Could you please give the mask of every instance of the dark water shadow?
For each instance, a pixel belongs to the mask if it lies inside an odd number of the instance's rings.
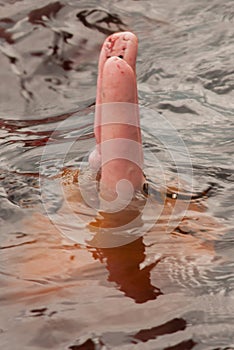
[[[159,295],[163,295],[160,289],[152,285],[150,275],[151,270],[156,266],[159,261],[153,263],[142,268],[141,265],[145,259],[145,247],[142,236],[135,241],[120,247],[108,248],[98,248],[92,252],[93,258],[99,260],[103,263],[105,262],[107,270],[109,271],[108,282],[115,282],[118,286],[119,290],[123,292],[128,297],[132,299],[137,303],[144,303],[150,300],[155,300]]]
[[[161,325],[153,327],[149,329],[143,329],[134,334],[134,333],[117,332],[105,333],[99,336],[94,339],[90,338],[86,339],[82,344],[71,345],[68,349],[75,350],[83,350],[81,349],[95,350],[100,349],[100,346],[107,346],[111,343],[115,346],[119,346],[128,344],[132,344],[132,346],[143,343],[145,343],[151,340],[156,340],[158,337],[176,333],[185,330],[187,326],[187,322],[181,318],[175,318]],[[192,339],[188,339],[171,346],[165,347],[164,350],[189,350],[193,348],[197,343]]]

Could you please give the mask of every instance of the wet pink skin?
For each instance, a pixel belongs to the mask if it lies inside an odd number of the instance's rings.
[[[143,156],[141,134],[139,117],[138,100],[135,66],[136,62],[138,42],[136,36],[130,32],[120,32],[110,36],[105,40],[100,53],[98,72],[96,103],[94,130],[96,141],[96,148],[92,153],[89,160],[90,166],[94,169],[100,168],[101,173],[100,188],[102,193],[106,189],[114,193],[120,180],[124,179],[130,182],[134,191],[142,189],[144,181],[144,177],[142,169],[143,165]]]

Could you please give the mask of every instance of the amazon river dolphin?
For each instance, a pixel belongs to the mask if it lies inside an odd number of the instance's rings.
[[[142,190],[145,180],[143,172],[143,152],[139,117],[138,98],[136,76],[136,61],[138,45],[137,37],[132,32],[119,32],[111,35],[105,40],[100,53],[98,72],[95,119],[94,124],[94,130],[96,141],[96,147],[89,157],[90,166],[94,169],[100,169],[100,192],[103,197],[113,199],[114,195],[118,194],[123,198],[129,198],[138,190]]]

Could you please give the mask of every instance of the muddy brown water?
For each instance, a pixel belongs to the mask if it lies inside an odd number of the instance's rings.
[[[233,1],[122,1],[58,1],[0,0],[0,276],[0,346],[4,350],[77,349],[229,350],[234,348],[233,175],[233,127],[234,99],[233,88],[234,16]],[[105,247],[85,244],[86,238],[94,239],[97,225],[110,226],[108,215],[100,218],[94,208],[81,199],[79,186],[69,171],[64,175],[62,193],[59,176],[65,167],[76,169],[82,165],[84,186],[88,192],[89,174],[85,167],[87,153],[95,146],[92,127],[97,73],[97,62],[101,44],[106,36],[118,30],[131,30],[139,37],[139,50],[137,71],[147,177],[150,182],[150,193],[157,208],[164,203],[166,208],[156,223],[152,207],[141,213],[133,229],[142,228],[141,234],[125,245]],[[179,170],[185,192],[191,190],[199,196],[190,203],[185,197],[177,198],[178,208],[172,214],[176,199],[166,196],[162,189],[165,179],[170,188],[175,189]],[[173,229],[167,233],[167,222],[173,222]],[[76,232],[77,242],[70,240]],[[64,193],[69,206],[64,206]],[[122,217],[117,216],[116,223],[121,222]]]

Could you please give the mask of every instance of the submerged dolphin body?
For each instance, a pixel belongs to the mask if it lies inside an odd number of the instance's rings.
[[[100,194],[105,196],[105,190],[114,194],[119,193],[118,188],[120,189],[120,195],[124,196],[125,193],[142,189],[145,179],[142,169],[143,167],[143,155],[138,105],[138,99],[135,67],[137,54],[138,42],[136,36],[130,32],[120,32],[109,36],[105,41],[102,47],[99,60],[94,130],[96,141],[96,148],[90,156],[89,163],[92,168],[100,168]]]

